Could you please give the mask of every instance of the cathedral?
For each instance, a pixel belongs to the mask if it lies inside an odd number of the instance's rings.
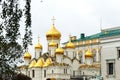
[[[62,35],[58,29],[56,29],[54,22],[54,20],[49,31],[47,32],[46,33],[47,49],[46,53],[42,53],[42,50],[43,48],[39,40],[38,41],[34,48],[35,52],[35,54],[34,52],[35,57],[31,59],[32,56],[31,55],[28,50],[25,52],[24,57],[25,64],[21,66],[19,66],[19,71],[24,74],[32,78],[32,80],[104,80],[119,80],[120,78],[118,75],[120,75],[119,67],[117,66],[120,66],[120,27],[118,27],[107,29],[101,30],[101,32],[93,35],[87,36],[86,37],[84,33],[81,33],[79,38],[76,38],[76,36],[71,36],[69,37],[69,41],[63,42],[65,43],[60,44],[61,36]]]

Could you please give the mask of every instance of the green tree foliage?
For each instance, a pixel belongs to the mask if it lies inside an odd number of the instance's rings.
[[[32,45],[32,39],[31,35],[32,37],[31,26],[31,12],[30,14],[31,5],[30,7],[31,0],[26,0],[25,11],[25,15],[24,13],[25,17],[25,20],[26,18],[25,23],[25,27],[26,25],[25,30],[25,34],[23,40],[23,45],[24,49],[27,49],[28,47],[28,45]]]
[[[20,27],[21,27],[25,28],[22,26],[24,25],[20,26],[20,23],[19,23],[21,19],[23,11],[20,8],[19,0],[0,0],[1,5],[0,6],[2,7],[2,11],[0,17],[2,19],[0,23],[0,77],[4,79],[2,80],[11,80],[11,79],[14,75],[17,68],[16,64],[19,62],[21,62],[21,59],[20,59],[23,54],[23,50],[25,50],[21,47],[24,46],[17,41],[20,40]],[[25,47],[28,47],[28,44],[32,43],[32,37],[31,39],[32,34],[31,36],[32,33],[30,27],[31,29],[31,22],[30,7],[29,0],[26,0],[26,3],[28,2],[28,4],[26,4],[25,12],[26,16],[25,17],[26,19],[25,24],[26,22],[25,35],[23,39],[23,43],[27,46]],[[29,4],[29,7],[28,5]]]

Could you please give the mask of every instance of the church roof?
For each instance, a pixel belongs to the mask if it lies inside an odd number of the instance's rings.
[[[101,32],[88,36],[84,36],[84,38],[81,38],[81,37],[75,40],[70,41],[72,42],[76,42],[88,40],[96,39],[100,38],[98,39],[108,37],[116,36],[120,35],[120,27],[118,28],[113,29],[113,28],[111,29],[107,29],[101,30]],[[65,44],[69,42],[64,42],[66,43],[62,43]]]
[[[81,39],[82,38],[79,38],[73,41],[74,42],[78,41],[89,40],[98,38],[102,38],[114,36],[120,35],[120,29],[114,29],[116,30],[112,29],[114,30],[101,30],[101,32],[99,33],[88,36],[85,37]]]
[[[79,68],[82,69],[91,69],[96,68],[100,69],[101,64],[91,64],[93,65],[82,64],[82,66],[81,64]]]

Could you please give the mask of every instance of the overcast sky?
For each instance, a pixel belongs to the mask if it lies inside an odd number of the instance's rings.
[[[50,28],[52,24],[52,22],[51,20],[54,15],[55,19],[55,27],[60,31],[62,35],[61,42],[62,43],[69,39],[69,34],[71,34],[73,36],[77,36],[78,39],[80,35],[80,33],[85,33],[85,35],[91,35],[100,32],[100,23],[102,28],[102,29],[109,28],[113,27],[120,26],[120,0],[43,0],[43,2],[40,1],[42,0],[32,0],[31,5],[32,23],[33,41],[33,47],[32,45],[29,49],[30,53],[34,54],[34,46],[37,42],[38,38],[38,34],[40,37],[40,41],[43,46],[43,52],[47,52],[46,51],[47,48],[46,33]]]

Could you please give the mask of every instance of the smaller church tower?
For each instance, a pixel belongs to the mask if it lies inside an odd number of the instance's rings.
[[[27,50],[24,55],[24,57],[25,65],[28,66],[31,59],[31,55]]]
[[[38,59],[42,54],[42,45],[40,44],[39,37],[38,38],[38,42],[35,46],[35,58]]]
[[[61,46],[60,48],[60,44],[59,46],[55,51],[56,56],[56,60],[58,63],[62,63],[64,52],[64,50]]]
[[[91,65],[93,62],[93,58],[94,56],[90,48],[88,48],[87,53],[86,51],[85,56],[86,64]]]
[[[47,31],[46,35],[48,46],[48,52],[49,50],[49,45],[52,40],[54,40],[56,42],[57,46],[58,49],[58,44],[60,43],[61,33],[55,28],[54,19],[55,21],[54,16],[52,20],[53,22],[53,23],[50,29],[49,31],[48,29],[48,33]]]
[[[70,57],[72,60],[75,56],[76,57],[75,51],[75,47],[74,43],[71,42],[71,35],[69,41],[66,45],[65,48],[66,48],[66,52],[69,58]]]
[[[57,43],[53,40],[49,43],[49,48],[50,54],[53,58],[55,55],[55,51],[57,47]]]

